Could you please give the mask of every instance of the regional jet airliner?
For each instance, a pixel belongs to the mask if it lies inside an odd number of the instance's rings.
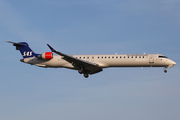
[[[5,42],[12,43],[14,47],[15,46],[17,50],[19,50],[23,57],[24,58],[19,61],[29,64],[34,65],[41,67],[48,68],[66,68],[76,70],[81,74],[83,74],[85,78],[88,78],[88,76],[99,72],[103,71],[104,68],[115,67],[164,67],[164,71],[166,74],[168,66],[170,68],[177,64],[175,62],[163,55],[159,54],[118,54],[90,55],[68,55],[57,51],[48,44],[47,44],[51,51],[52,52],[47,52],[40,54],[35,53],[29,46],[26,42],[21,42],[17,43],[8,41]],[[57,55],[53,55],[53,53],[59,54]]]

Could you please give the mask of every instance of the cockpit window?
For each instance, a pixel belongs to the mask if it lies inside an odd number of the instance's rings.
[[[159,58],[167,58],[169,57],[163,56],[159,56]]]

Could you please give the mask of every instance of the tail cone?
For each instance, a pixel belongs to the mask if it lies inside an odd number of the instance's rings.
[[[24,59],[19,60],[22,62],[24,62]]]

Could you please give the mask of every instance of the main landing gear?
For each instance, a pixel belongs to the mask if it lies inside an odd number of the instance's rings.
[[[168,69],[167,65],[164,69],[164,73],[167,73],[167,67]]]
[[[84,77],[87,78],[89,77],[89,74],[84,74]]]
[[[82,68],[78,70],[78,71],[81,75],[84,71]]]
[[[84,77],[87,78],[89,77],[89,74],[85,73],[84,69],[82,68],[77,71],[81,74],[84,74]]]

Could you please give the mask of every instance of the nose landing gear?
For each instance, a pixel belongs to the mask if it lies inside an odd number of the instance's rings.
[[[168,69],[167,65],[164,69],[164,73],[167,73],[167,67]]]

